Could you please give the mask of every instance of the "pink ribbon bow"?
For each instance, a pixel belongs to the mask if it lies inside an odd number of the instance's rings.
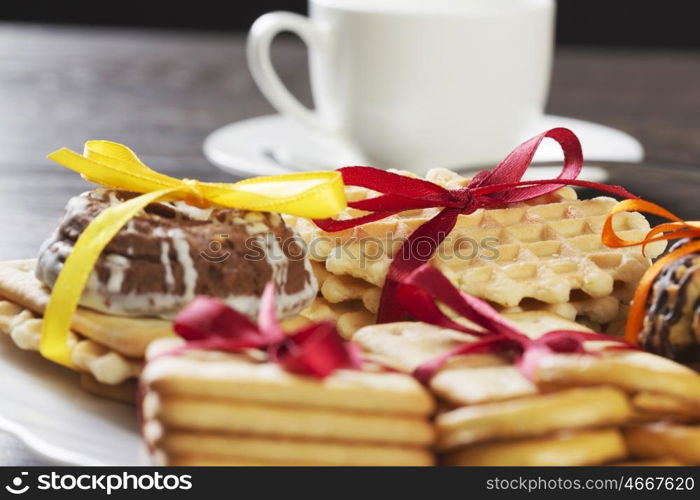
[[[447,189],[426,180],[412,178],[371,167],[345,167],[340,169],[345,185],[362,187],[383,193],[376,197],[348,203],[351,208],[372,212],[366,215],[346,220],[321,219],[313,221],[323,230],[329,232],[340,231],[385,218],[407,210],[440,207],[441,211],[432,219],[423,224],[411,234],[394,257],[388,271],[382,293],[378,315],[378,323],[400,321],[407,318],[395,297],[401,283],[410,273],[429,260],[447,235],[452,231],[460,214],[469,214],[480,208],[494,208],[533,199],[552,192],[566,185],[574,185],[600,190],[625,198],[637,198],[622,187],[577,180],[583,166],[583,156],[580,142],[573,132],[564,128],[556,128],[545,132],[523,143],[506,157],[495,169],[478,173],[465,188]],[[521,180],[541,143],[547,137],[558,142],[564,153],[564,163],[561,173],[554,179],[525,181]]]
[[[573,330],[557,330],[551,331],[535,339],[530,338],[502,316],[485,301],[458,290],[440,271],[429,264],[425,264],[412,273],[401,285],[398,292],[398,299],[403,307],[417,320],[434,325],[459,331],[482,338],[477,341],[460,345],[423,364],[415,369],[414,376],[426,385],[432,377],[450,358],[460,355],[483,353],[511,353],[515,355],[515,363],[520,372],[528,378],[533,380],[540,360],[552,354],[563,354],[582,353],[594,355],[603,351],[637,349],[636,347],[618,338],[596,333],[589,333]],[[437,302],[441,302],[459,315],[477,325],[480,329],[471,328],[456,322],[445,315],[437,306]],[[585,341],[610,341],[614,343],[595,351],[586,350]]]
[[[357,346],[345,341],[338,335],[334,323],[327,321],[312,324],[290,334],[283,332],[276,316],[274,283],[269,282],[261,298],[257,325],[245,316],[219,300],[207,297],[199,297],[182,310],[174,321],[174,331],[188,342],[184,345],[163,355],[172,355],[191,350],[210,350],[236,353],[246,349],[258,349],[266,351],[270,361],[277,363],[288,371],[323,378],[342,368],[359,369],[362,363]]]

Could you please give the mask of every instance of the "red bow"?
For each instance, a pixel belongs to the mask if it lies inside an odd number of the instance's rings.
[[[598,183],[576,180],[582,168],[583,158],[580,142],[573,132],[564,128],[554,128],[525,142],[508,155],[495,169],[478,173],[466,187],[450,190],[425,180],[412,178],[370,167],[345,167],[340,169],[345,185],[362,187],[383,193],[377,197],[348,203],[350,207],[372,213],[352,219],[344,220],[323,219],[314,221],[323,231],[334,232],[344,230],[391,216],[407,210],[440,207],[444,209],[412,233],[394,257],[388,271],[382,293],[378,316],[378,323],[406,320],[406,312],[402,310],[396,299],[399,284],[414,270],[429,260],[447,235],[452,231],[460,214],[469,214],[480,208],[494,208],[528,200],[550,193],[566,185],[574,185],[596,189],[626,198],[637,198],[620,186],[610,186]],[[521,180],[541,142],[547,137],[558,141],[564,153],[564,163],[561,173],[554,179],[526,181]]]
[[[401,285],[398,292],[398,299],[406,310],[417,320],[481,337],[478,341],[461,345],[423,364],[414,370],[414,376],[422,382],[427,383],[434,374],[444,365],[447,360],[455,356],[480,353],[514,353],[517,367],[528,379],[533,379],[540,360],[544,357],[554,354],[586,353],[594,355],[601,351],[638,349],[618,338],[596,333],[589,333],[573,330],[557,330],[549,332],[535,339],[530,338],[502,316],[485,301],[460,291],[437,269],[428,264],[424,264],[410,275]],[[438,307],[435,301],[439,301],[463,317],[482,328],[477,330],[458,323],[449,318]],[[584,345],[585,341],[610,341],[615,343],[594,351],[588,351]]]
[[[337,333],[334,323],[327,321],[313,324],[288,335],[282,329],[276,316],[274,283],[270,282],[266,287],[261,299],[257,326],[245,316],[219,300],[206,297],[199,297],[182,310],[174,321],[174,331],[187,341],[186,345],[163,354],[172,355],[191,350],[212,350],[230,352],[239,352],[246,349],[260,349],[266,351],[270,360],[279,364],[287,371],[323,378],[342,368],[359,368],[361,364],[358,348],[353,344],[344,341]]]

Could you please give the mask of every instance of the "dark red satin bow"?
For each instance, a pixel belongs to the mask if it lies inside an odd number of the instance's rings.
[[[270,361],[278,363],[287,371],[323,378],[342,368],[359,368],[361,364],[358,347],[353,344],[344,341],[337,333],[334,323],[328,321],[315,323],[290,334],[285,333],[278,322],[276,314],[274,285],[271,281],[266,287],[261,299],[257,326],[245,316],[219,300],[207,297],[199,297],[182,310],[174,321],[174,331],[187,341],[186,345],[163,354],[172,355],[191,350],[211,350],[229,352],[240,352],[246,349],[258,349],[266,351]]]
[[[382,193],[372,198],[348,203],[349,207],[370,212],[366,215],[346,220],[323,219],[314,221],[323,231],[334,232],[344,230],[391,216],[407,210],[438,207],[444,208],[439,214],[416,229],[404,243],[393,259],[388,271],[382,293],[378,315],[378,323],[406,320],[407,315],[395,299],[399,284],[413,271],[422,264],[429,261],[446,236],[452,231],[460,214],[469,214],[480,208],[495,208],[532,199],[554,191],[566,185],[574,185],[600,190],[625,198],[637,198],[622,187],[577,180],[583,165],[583,156],[580,142],[573,132],[564,128],[554,128],[523,143],[506,157],[495,169],[478,173],[466,187],[450,190],[428,181],[409,177],[371,167],[345,167],[340,169],[345,185],[362,187]],[[564,166],[556,179],[521,181],[540,144],[546,137],[558,141],[564,153]]]
[[[511,353],[515,355],[516,367],[527,377],[533,380],[539,361],[544,357],[554,354],[586,353],[594,355],[602,351],[636,349],[636,347],[620,339],[597,333],[590,333],[573,330],[557,330],[549,332],[535,339],[530,338],[502,316],[486,302],[460,291],[438,270],[429,264],[424,264],[410,275],[401,285],[398,292],[398,299],[406,310],[417,320],[470,334],[482,338],[476,342],[466,343],[448,351],[415,369],[414,376],[422,382],[427,383],[434,374],[444,365],[447,360],[455,356],[480,353]],[[440,302],[481,328],[479,329],[469,328],[447,317],[437,306],[436,301]],[[603,347],[596,351],[588,351],[584,345],[585,341],[609,341],[615,343]]]

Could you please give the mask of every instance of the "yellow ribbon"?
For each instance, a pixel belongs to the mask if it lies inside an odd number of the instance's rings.
[[[143,194],[118,205],[106,209],[97,216],[77,240],[54,285],[44,316],[40,342],[40,352],[46,358],[68,367],[72,367],[68,338],[73,315],[77,307],[88,279],[102,251],[123,226],[148,204],[164,201],[183,201],[199,207],[218,206],[248,210],[276,212],[311,218],[325,218],[335,216],[347,206],[341,174],[335,171],[302,173],[250,179],[235,183],[209,183],[188,179],[178,179],[150,170],[128,147],[110,141],[94,140],[86,142],[83,156],[64,147],[50,154],[49,158],[64,166],[81,174],[86,180],[104,186]]]

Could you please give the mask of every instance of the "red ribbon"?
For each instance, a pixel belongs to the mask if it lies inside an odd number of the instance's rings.
[[[465,188],[447,189],[426,180],[412,178],[371,167],[345,167],[340,169],[345,185],[362,187],[382,193],[372,198],[348,203],[349,207],[370,212],[366,215],[346,220],[323,219],[314,221],[323,231],[332,232],[344,230],[391,216],[407,210],[440,207],[444,208],[434,218],[424,223],[409,236],[393,259],[388,271],[382,293],[378,315],[378,323],[401,321],[408,317],[395,298],[401,282],[414,270],[429,260],[447,235],[452,231],[460,214],[469,214],[480,208],[495,208],[536,198],[561,188],[566,185],[574,185],[595,189],[626,198],[637,198],[622,187],[577,180],[583,165],[583,156],[580,142],[573,132],[564,128],[554,128],[523,143],[512,152],[495,169],[478,173]],[[559,142],[564,154],[564,166],[556,179],[521,181],[540,144],[547,137]]]
[[[167,352],[162,355],[175,355],[191,350],[212,350],[236,353],[246,349],[258,349],[266,351],[270,361],[278,363],[287,371],[323,378],[342,368],[358,369],[362,362],[357,346],[343,340],[337,333],[334,323],[327,321],[315,323],[290,334],[283,332],[276,316],[274,283],[268,283],[262,296],[257,325],[245,316],[219,300],[207,297],[198,297],[179,313],[174,322],[174,331],[187,341],[186,345]]]
[[[446,328],[457,330],[481,338],[477,341],[460,345],[423,364],[414,370],[414,377],[426,384],[439,369],[453,356],[481,353],[511,353],[515,355],[515,363],[520,372],[528,378],[533,380],[540,360],[545,357],[554,354],[584,353],[594,355],[604,351],[636,349],[636,347],[620,339],[597,333],[589,333],[573,330],[557,330],[551,331],[535,339],[530,338],[502,316],[485,301],[460,291],[437,269],[428,264],[424,264],[411,274],[401,285],[398,292],[398,299],[403,307],[417,320]],[[447,317],[437,306],[437,300],[481,328],[476,329],[465,326]],[[594,351],[586,350],[585,341],[610,341],[615,343]]]

